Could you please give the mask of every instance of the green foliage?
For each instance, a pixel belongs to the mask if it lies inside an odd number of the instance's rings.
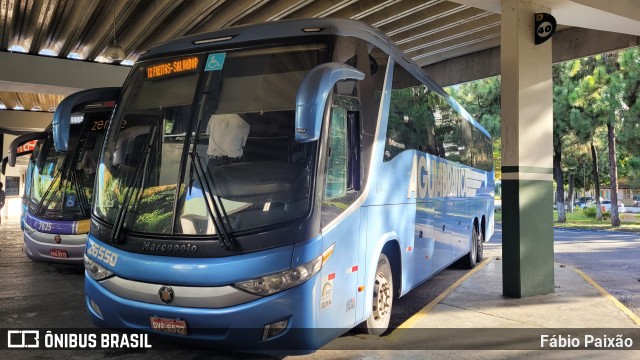
[[[493,156],[495,176],[497,179],[501,179],[501,112],[501,84],[500,77],[496,76],[467,83],[447,88],[447,92],[460,103],[471,116],[487,130],[491,136],[493,141]]]
[[[170,185],[166,186],[158,186],[145,189],[142,197],[136,209],[130,211],[131,215],[138,214],[142,214],[135,218],[135,222],[133,225],[133,230],[142,232],[155,233],[169,233],[171,228],[171,220],[173,215],[172,211],[176,188],[175,185]]]
[[[448,91],[472,116],[477,121],[489,132],[493,139],[501,137],[500,128],[501,86],[500,76],[496,76],[467,83],[448,88]]]
[[[494,170],[496,179],[501,179],[501,137],[496,137],[498,138],[493,138],[493,152]]]
[[[596,218],[596,208],[592,206],[593,207],[586,207],[582,209],[583,216],[594,219]]]
[[[150,233],[165,234],[170,232],[171,226],[171,222],[173,214],[170,212],[163,212],[160,210],[155,210],[150,213],[145,213],[137,217],[134,227],[137,231],[142,231]]]
[[[631,184],[640,185],[640,48],[630,48],[619,52],[578,59],[554,65],[553,69],[554,89],[554,146],[562,146],[562,170],[575,176],[576,186],[591,189],[593,185],[591,155],[589,146],[592,141],[598,152],[598,168],[601,184],[607,185],[609,181],[609,160],[606,155],[608,147],[606,136],[606,123],[613,123],[616,128],[616,138],[618,175],[627,177]],[[481,124],[488,130],[494,141],[494,159],[496,163],[496,177],[499,178],[500,142],[500,77],[493,77],[450,87],[447,91]]]

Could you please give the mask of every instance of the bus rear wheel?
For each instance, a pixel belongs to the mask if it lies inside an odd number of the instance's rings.
[[[372,312],[369,318],[363,324],[368,334],[372,335],[381,336],[387,331],[390,321],[394,295],[392,271],[388,258],[385,254],[381,254],[377,266],[373,292]]]
[[[473,226],[470,242],[471,247],[469,252],[466,256],[461,259],[462,260],[461,264],[463,268],[469,269],[473,269],[476,265],[482,259],[483,255],[483,247],[482,238],[479,234],[476,226]]]
[[[476,238],[477,246],[477,251],[476,262],[479,263],[484,259],[484,255],[483,251],[484,247],[484,238],[481,231],[480,233],[477,233],[477,240]]]

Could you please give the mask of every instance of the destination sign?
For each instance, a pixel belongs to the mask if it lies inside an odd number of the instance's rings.
[[[152,79],[164,77],[171,75],[190,72],[198,70],[199,61],[199,57],[192,57],[184,58],[162,63],[152,65],[145,67],[145,75],[147,79]]]
[[[16,148],[16,154],[19,154],[23,152],[33,151],[35,148],[37,141],[38,140],[31,140]]]

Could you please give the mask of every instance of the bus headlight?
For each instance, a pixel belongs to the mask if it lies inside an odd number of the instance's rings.
[[[333,253],[334,244],[332,244],[324,253],[313,260],[296,268],[246,281],[238,282],[233,285],[241,289],[257,295],[264,296],[270,295],[293,287],[305,282],[319,272],[323,265]]]
[[[85,254],[84,257],[84,261],[85,269],[90,276],[95,280],[99,281],[113,275],[113,273],[97,263],[97,262],[91,259]]]

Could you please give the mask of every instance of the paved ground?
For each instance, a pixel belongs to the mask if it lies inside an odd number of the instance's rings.
[[[556,262],[572,266],[583,271],[637,315],[640,316],[640,235],[631,233],[614,233],[607,231],[588,231],[554,230],[554,250]],[[489,256],[501,256],[501,249],[502,235],[501,226],[497,225],[495,234],[490,243],[485,245],[485,253]]]
[[[556,290],[553,294],[523,299],[508,299],[501,297],[501,261],[493,260],[470,276],[461,270],[447,270],[395,303],[393,331],[389,337],[377,338],[352,332],[331,342],[325,349],[297,359],[389,359],[440,358],[508,359],[517,358],[544,359],[612,358],[633,359],[640,358],[639,351],[561,351],[539,350],[535,347],[539,336],[536,332],[573,327],[595,329],[603,327],[614,329],[631,328],[640,347],[639,326],[569,267],[556,266]],[[16,229],[10,229],[3,225],[0,229],[0,271],[3,275],[0,284],[0,317],[8,328],[53,327],[93,327],[84,313],[82,290],[82,269],[31,263],[21,251],[21,233]],[[229,359],[233,358],[260,359],[266,357],[197,349],[161,351],[157,350],[98,351],[63,350],[51,351],[1,351],[0,359],[62,358],[102,359],[106,358],[129,359]],[[423,350],[441,346],[457,349],[460,339],[468,340],[481,341],[491,349],[510,344],[517,344],[510,350]],[[496,236],[486,247],[486,256],[501,255],[499,227]],[[571,247],[559,254],[573,254],[587,248],[586,244],[567,242],[559,245]],[[438,304],[430,303],[430,311],[420,310],[439,294],[446,290],[452,292]],[[446,289],[463,275],[468,278],[454,290]],[[608,252],[616,252],[616,244],[604,242],[609,247]],[[523,337],[524,344],[513,340],[514,335]],[[591,239],[589,243],[598,244],[598,239]]]
[[[555,233],[555,257],[556,261],[579,268],[586,273],[636,314],[640,317],[640,236],[636,234],[610,234],[602,232],[557,231]]]

